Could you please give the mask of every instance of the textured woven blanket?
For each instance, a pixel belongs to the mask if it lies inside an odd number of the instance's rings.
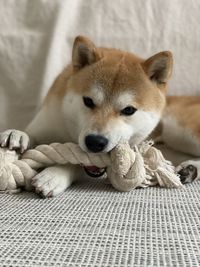
[[[182,189],[170,189],[152,188],[140,189],[127,193],[121,193],[116,191],[102,181],[92,180],[87,183],[75,184],[61,196],[51,199],[40,199],[36,195],[28,193],[13,195],[0,194],[0,266],[30,267],[37,266],[64,266],[89,267],[98,266],[125,267],[150,266],[155,267],[169,266],[177,267],[200,266],[200,206],[199,202],[200,188],[200,183],[196,182],[187,185]]]

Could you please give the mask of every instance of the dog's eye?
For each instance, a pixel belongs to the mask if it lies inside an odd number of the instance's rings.
[[[121,113],[120,111],[121,115],[129,116],[133,114],[138,110],[132,106],[128,106],[122,110],[121,109]]]
[[[91,109],[95,108],[95,105],[93,101],[90,97],[83,97],[83,101],[86,107],[91,108]]]

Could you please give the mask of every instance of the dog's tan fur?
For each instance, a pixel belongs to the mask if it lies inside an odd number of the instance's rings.
[[[109,94],[116,94],[128,88],[134,88],[135,92],[137,90],[136,98],[133,104],[136,108],[142,107],[148,110],[155,110],[159,112],[163,109],[165,102],[165,98],[163,96],[166,92],[166,87],[167,83],[157,84],[150,83],[145,72],[148,72],[149,59],[148,62],[130,53],[115,49],[101,48],[95,48],[95,50],[98,55],[98,60],[94,66],[88,67],[79,71],[71,65],[64,69],[62,73],[58,77],[49,91],[44,104],[48,104],[51,98],[57,98],[62,100],[67,91],[71,88],[75,89],[78,93],[87,94],[88,89],[90,88],[93,81],[101,82],[103,87],[105,87]],[[162,52],[157,56],[165,55],[172,58],[171,52]],[[85,42],[85,38],[77,36],[76,41],[80,39]],[[171,66],[169,72],[169,78],[171,75]],[[157,93],[159,88],[160,94]],[[172,59],[170,63],[172,65]]]
[[[119,142],[129,141],[131,143],[136,144],[149,137],[153,130],[166,144],[177,150],[195,155],[200,157],[200,97],[166,97],[167,83],[171,76],[173,61],[171,52],[167,51],[161,52],[145,60],[133,54],[116,49],[96,47],[93,42],[79,35],[74,42],[71,64],[65,68],[55,81],[48,93],[41,110],[25,131],[38,143],[63,142],[77,142],[84,150],[88,149],[84,143],[86,135],[91,134],[106,136],[109,142],[107,146],[103,152],[108,152]],[[44,173],[37,176],[35,187],[46,196],[55,195],[61,192],[70,185],[74,178],[72,169],[68,166],[64,167],[51,167],[52,177],[45,177]],[[16,148],[23,147],[24,134],[16,135],[14,129],[0,135],[1,144]],[[128,106],[132,106],[138,110],[131,116],[122,116],[121,111]],[[93,109],[84,106],[83,97],[89,97],[96,101]],[[194,173],[190,174],[188,181],[193,179]],[[181,165],[185,171],[187,163]],[[180,138],[183,130],[185,138]],[[193,164],[198,170],[198,165]],[[195,178],[200,176],[200,171]]]
[[[166,107],[165,114],[167,113],[170,114],[175,117],[178,123],[183,127],[190,130],[197,138],[200,138],[200,96],[168,96],[167,99],[167,103]]]

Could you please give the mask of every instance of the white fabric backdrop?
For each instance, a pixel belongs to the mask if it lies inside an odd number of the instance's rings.
[[[34,115],[38,107],[55,77],[71,57],[71,47],[74,37],[79,34],[86,35],[91,38],[99,45],[111,46],[136,52],[144,58],[162,50],[170,50],[174,53],[175,65],[173,77],[170,86],[170,93],[183,94],[199,94],[200,90],[200,0],[117,0],[113,1],[101,0],[0,0],[0,131],[9,128],[24,128]]]

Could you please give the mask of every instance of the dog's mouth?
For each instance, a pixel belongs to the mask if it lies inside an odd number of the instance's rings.
[[[106,169],[107,168],[99,168],[95,166],[84,166],[84,169],[87,174],[92,177],[97,178],[101,176],[105,173]]]

